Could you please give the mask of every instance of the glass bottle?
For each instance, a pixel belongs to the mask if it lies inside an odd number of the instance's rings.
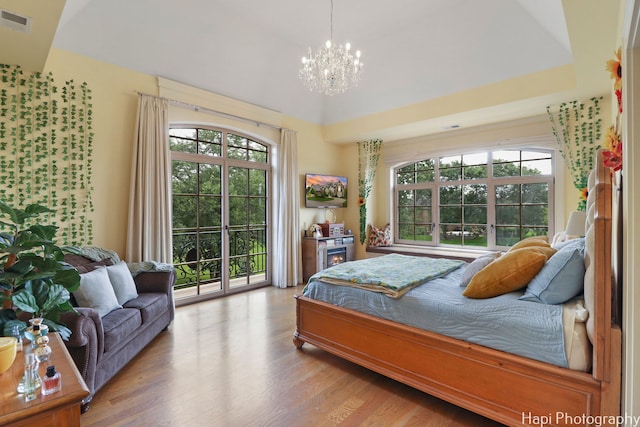
[[[61,390],[61,376],[59,372],[57,372],[54,365],[52,365],[47,367],[46,376],[42,378],[42,382],[41,391],[42,395],[48,395],[56,392]]]
[[[38,335],[35,340],[36,344],[36,348],[33,350],[37,359],[40,363],[45,362],[48,360],[51,353],[51,349],[48,345],[49,339],[47,335]]]
[[[23,348],[23,344],[22,337],[20,330],[20,328],[17,324],[12,327],[12,336],[16,338],[17,340],[16,352],[21,352]]]
[[[39,377],[38,370],[39,363],[33,353],[27,353],[25,356],[24,388],[24,397],[26,402],[33,401],[36,397],[36,378]]]
[[[25,371],[22,377],[17,386],[16,390],[18,394],[23,394],[26,390],[27,376],[27,372],[26,367],[28,363],[27,361],[31,358],[28,356],[33,356],[37,365],[35,373],[35,389],[41,386],[41,379],[38,371],[39,363],[32,350],[30,346],[24,346],[25,360]]]

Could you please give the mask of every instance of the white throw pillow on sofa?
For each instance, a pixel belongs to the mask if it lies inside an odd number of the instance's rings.
[[[131,300],[138,297],[137,289],[134,280],[128,267],[125,262],[118,262],[120,263],[105,267],[108,273],[108,276],[116,296],[118,303],[122,305]]]
[[[89,307],[95,309],[101,317],[116,309],[122,308],[117,299],[109,278],[106,268],[99,268],[97,269],[80,275],[80,287],[73,294],[77,302],[80,307]]]

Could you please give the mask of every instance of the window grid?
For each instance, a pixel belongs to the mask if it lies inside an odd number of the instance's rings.
[[[399,243],[423,245],[495,249],[508,247],[523,238],[535,235],[547,235],[553,228],[551,222],[553,218],[553,155],[551,151],[533,150],[503,150],[491,152],[448,156],[424,160],[396,168],[394,172],[395,180],[395,240]],[[420,203],[418,194],[425,191],[430,192],[429,203]]]

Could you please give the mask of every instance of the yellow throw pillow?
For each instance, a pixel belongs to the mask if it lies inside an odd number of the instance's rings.
[[[493,297],[514,291],[525,287],[536,275],[543,267],[548,259],[544,248],[533,246],[514,250],[508,252],[488,265],[477,273],[471,280],[463,293],[465,297],[480,299]]]
[[[507,252],[527,247],[537,246],[544,247],[550,247],[547,236],[535,236],[526,238],[518,242],[511,247]]]
[[[547,261],[553,255],[557,252],[557,250],[549,246],[549,247],[540,246],[536,246],[534,247],[538,249],[543,253],[544,253],[547,258]]]

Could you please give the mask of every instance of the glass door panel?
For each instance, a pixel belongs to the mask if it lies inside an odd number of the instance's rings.
[[[199,295],[206,293],[219,292],[223,289],[222,262],[223,256],[222,247],[222,195],[221,166],[213,164],[173,160],[173,255],[177,276],[175,288],[177,298]]]
[[[267,266],[267,208],[266,187],[267,179],[266,170],[232,166],[228,168],[229,184],[228,198],[229,202],[229,224],[228,228],[229,244],[229,288],[236,288],[255,284],[266,280]]]

